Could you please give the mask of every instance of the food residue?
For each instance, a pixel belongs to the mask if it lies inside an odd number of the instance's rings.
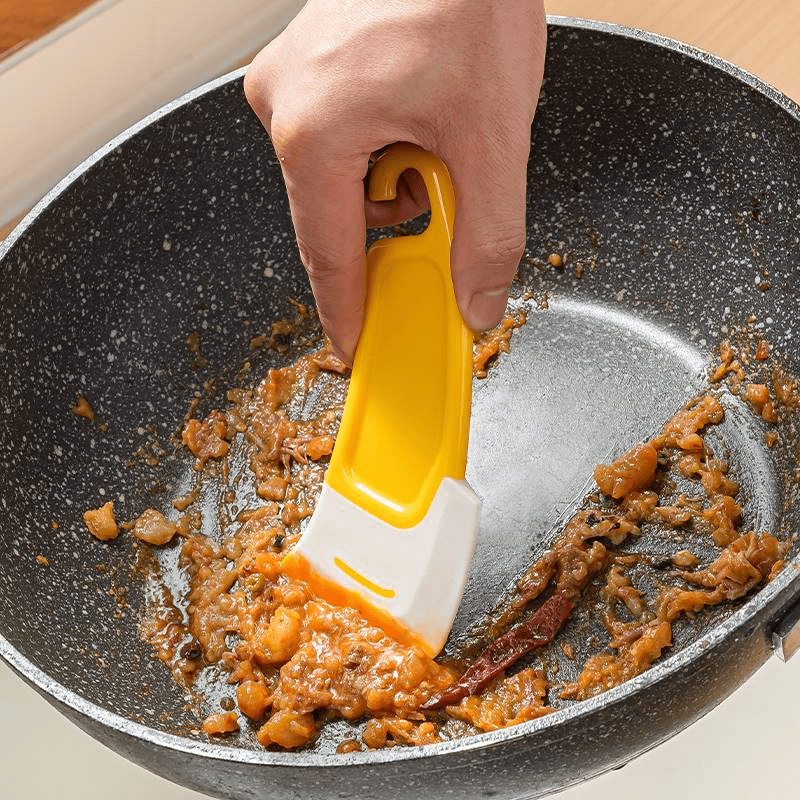
[[[96,420],[96,415],[94,410],[84,395],[80,394],[75,404],[71,408],[72,412],[76,415],[87,419],[93,422]]]
[[[195,330],[186,337],[186,344],[191,357],[190,368],[194,370],[206,367],[208,364],[208,360],[201,350],[201,341],[199,332]]]
[[[119,529],[114,515],[113,506],[113,501],[108,501],[100,507],[96,509],[87,511],[82,515],[87,528],[92,535],[96,538],[103,541],[114,539],[119,535]]]
[[[136,520],[133,529],[133,535],[139,540],[155,546],[160,546],[169,542],[178,531],[178,524],[167,519],[159,510],[150,508],[145,510]]]
[[[461,660],[433,660],[416,647],[399,644],[351,609],[330,605],[314,595],[308,585],[283,573],[281,560],[301,536],[303,521],[313,513],[341,417],[347,369],[325,346],[270,371],[255,388],[229,390],[230,407],[187,419],[180,439],[195,460],[196,487],[171,501],[181,513],[194,502],[204,476],[234,484],[249,474],[257,501],[231,515],[219,540],[199,533],[199,512],[174,521],[149,508],[131,525],[135,538],[149,545],[178,547],[178,563],[189,588],[179,597],[163,584],[143,623],[143,634],[179,684],[191,690],[199,674],[210,667],[235,689],[235,707],[209,713],[201,729],[212,737],[250,728],[262,746],[292,750],[312,744],[327,721],[364,722],[358,737],[346,735],[336,752],[428,743],[517,724],[551,713],[561,703],[589,698],[640,674],[672,647],[675,626],[703,609],[736,600],[772,578],[782,566],[789,545],[768,531],[742,530],[744,496],[727,460],[713,450],[706,433],[725,419],[719,386],[689,402],[650,440],[632,444],[611,462],[595,467],[596,486],[546,550],[525,573],[484,630],[485,646]],[[723,382],[770,425],[784,396],[796,395],[795,383],[775,377],[771,386],[747,380],[746,360],[724,342],[711,384]],[[580,657],[571,642],[557,635],[593,590],[608,639]],[[475,340],[474,375],[484,378],[499,355],[510,351],[512,334],[526,322],[526,310],[517,307],[496,329]],[[688,528],[704,537],[713,559],[678,546],[668,555],[629,553],[626,544],[657,530],[678,544]],[[556,681],[557,668],[517,661],[554,643],[578,668],[571,680]],[[310,317],[297,310],[295,324],[273,325],[270,335],[257,345],[288,352],[291,339]],[[101,539],[109,516],[117,533],[110,502],[84,516],[90,531]],[[647,589],[638,578],[644,568],[659,574],[658,590]],[[760,344],[752,360],[767,360]],[[233,459],[247,465],[235,470]]]
[[[222,735],[239,730],[238,717],[237,713],[232,712],[222,712],[211,715],[205,719],[202,725],[203,732],[209,735]]]
[[[513,313],[507,314],[498,326],[476,337],[473,350],[473,375],[478,378],[483,378],[487,376],[489,367],[495,358],[501,353],[508,353],[510,349],[510,343],[514,330],[524,325],[527,320],[527,313],[521,309]]]

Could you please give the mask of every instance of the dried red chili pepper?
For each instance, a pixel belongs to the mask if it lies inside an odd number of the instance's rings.
[[[556,593],[546,600],[529,619],[513,627],[484,650],[459,680],[438,695],[431,698],[421,706],[421,710],[434,710],[458,703],[463,697],[478,694],[502,672],[527,653],[552,642],[576,605],[563,594]]]

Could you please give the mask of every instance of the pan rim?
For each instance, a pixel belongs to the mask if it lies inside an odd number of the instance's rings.
[[[779,575],[739,609],[697,641],[636,677],[602,694],[551,714],[513,727],[425,746],[329,755],[302,751],[294,753],[244,749],[167,733],[133,721],[92,702],[59,683],[18,651],[4,636],[0,633],[0,656],[18,674],[41,693],[84,717],[146,743],[189,755],[225,762],[302,769],[329,767],[378,766],[403,761],[425,761],[434,757],[461,754],[505,745],[551,729],[554,733],[548,741],[556,742],[568,737],[569,733],[558,735],[558,725],[590,715],[600,707],[608,707],[619,703],[650,685],[661,682],[721,643],[733,630],[745,625],[763,609],[784,595],[783,609],[800,599],[800,559],[800,554],[790,561]],[[635,40],[680,54],[729,75],[762,95],[800,123],[800,105],[750,72],[720,57],[675,39],[619,24],[576,17],[547,15],[548,27],[593,31]],[[18,224],[0,245],[0,262],[38,217],[71,185],[102,159],[151,124],[208,93],[242,78],[246,72],[246,66],[218,77],[165,104],[129,127],[86,158],[51,189]],[[770,651],[765,651],[761,663],[766,660]]]
[[[652,44],[702,62],[706,65],[726,73],[754,89],[787,112],[800,123],[800,104],[775,87],[749,71],[722,57],[676,38],[617,23],[601,21],[588,18],[547,14],[548,26],[589,30],[613,35]]]
[[[320,754],[306,751],[284,752],[245,749],[171,734],[133,721],[92,702],[58,682],[21,653],[0,633],[0,657],[24,679],[42,693],[81,715],[133,738],[177,752],[227,762],[267,766],[299,768],[374,766],[402,761],[426,761],[433,757],[466,753],[507,744],[550,729],[555,729],[563,722],[578,721],[599,709],[613,706],[651,685],[664,681],[724,641],[732,630],[744,625],[763,608],[779,597],[791,584],[800,581],[800,576],[789,574],[800,570],[800,555],[787,564],[781,573],[751,600],[701,638],[632,679],[599,695],[539,718],[511,727],[428,745],[341,754]],[[569,737],[569,733],[549,737],[550,745]],[[791,605],[791,599],[781,607]]]

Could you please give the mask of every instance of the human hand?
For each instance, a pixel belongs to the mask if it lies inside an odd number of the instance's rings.
[[[282,167],[301,257],[308,271],[323,325],[339,355],[351,364],[362,323],[366,285],[364,251],[366,227],[394,224],[418,215],[429,206],[424,186],[416,172],[406,172],[394,201],[376,203],[364,198],[364,181],[372,153],[399,140],[414,143],[438,155],[449,167],[457,199],[451,265],[456,299],[467,326],[480,331],[500,322],[507,300],[507,291],[523,252],[525,243],[526,176],[531,127],[542,77],[546,39],[543,0],[381,0],[309,0],[291,24],[256,56],[245,78],[246,97],[270,135]]]

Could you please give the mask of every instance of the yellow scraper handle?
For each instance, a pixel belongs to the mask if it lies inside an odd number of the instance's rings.
[[[408,528],[422,521],[443,478],[464,479],[469,428],[472,368],[472,334],[461,318],[453,290],[450,261],[455,201],[449,173],[443,162],[429,152],[407,143],[390,147],[372,166],[369,184],[370,200],[393,200],[398,179],[407,168],[417,170],[425,182],[431,207],[431,220],[423,234],[383,239],[373,244],[367,254],[367,295],[364,325],[355,355],[350,385],[339,433],[326,478],[332,488],[371,514],[396,527]]]

